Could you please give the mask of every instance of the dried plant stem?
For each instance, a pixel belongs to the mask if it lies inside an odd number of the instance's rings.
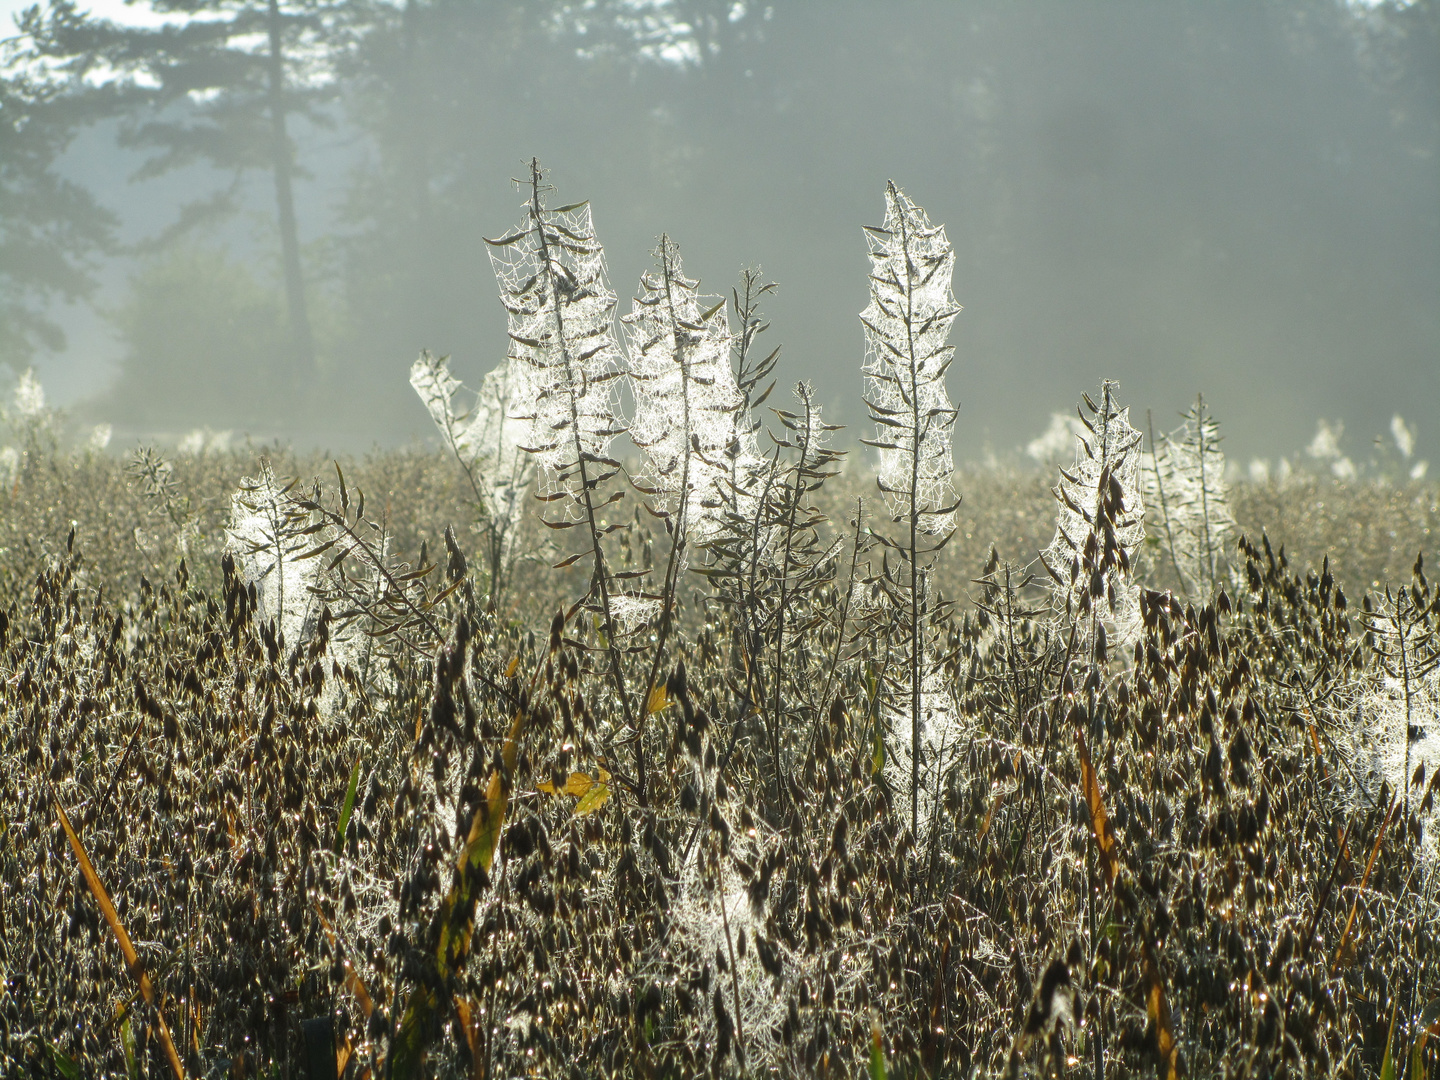
[[[1159,467],[1158,448],[1154,434],[1153,419],[1151,411],[1147,409],[1146,413],[1148,434],[1150,442],[1152,467],[1156,478],[1157,491],[1160,497],[1162,521],[1165,532],[1167,548],[1177,576],[1181,573],[1180,564],[1175,552],[1173,536],[1164,483]]]
[[[122,951],[127,967],[134,978],[146,1003],[155,1009],[159,1036],[168,1061],[177,1080],[185,1080],[185,1072],[170,1034],[158,996],[141,960],[81,842],[57,797],[53,802],[61,824],[77,859],[83,876]]]
[[[542,268],[550,294],[557,344],[564,363],[572,447],[580,480],[580,498],[589,535],[593,560],[592,586],[599,594],[611,677],[622,709],[625,728],[633,731],[635,727],[631,705],[624,677],[610,595],[610,582],[597,518],[588,466],[591,456],[584,446],[575,388],[579,385],[564,320],[549,245],[544,226],[544,210],[540,201],[541,174],[538,159],[532,159],[530,211],[539,248]],[[645,779],[643,745],[637,738],[635,745],[637,795],[644,803]]]

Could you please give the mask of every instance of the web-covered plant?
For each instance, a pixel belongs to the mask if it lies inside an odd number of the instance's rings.
[[[877,482],[886,499],[894,522],[903,525],[908,534],[889,545],[904,561],[908,578],[886,578],[905,589],[901,601],[907,611],[907,706],[894,716],[908,715],[912,830],[919,830],[920,773],[925,720],[925,638],[922,558],[933,555],[949,537],[958,500],[954,492],[952,434],[957,413],[948,396],[944,379],[955,354],[947,339],[959,308],[951,290],[955,257],[943,226],[932,227],[925,213],[891,182],[887,183],[885,225],[865,227],[871,256],[870,303],[860,315],[866,338],[867,407],[877,427],[876,438],[865,441],[880,452]],[[926,546],[921,537],[938,535],[943,539]]]
[[[607,282],[603,249],[595,234],[588,201],[547,209],[539,162],[532,159],[526,220],[515,231],[487,243],[508,320],[517,408],[513,416],[524,424],[524,448],[548,474],[547,505],[558,509],[561,516],[545,520],[552,529],[585,528],[588,544],[561,565],[589,557],[592,570],[590,604],[603,624],[610,675],[628,727],[632,713],[618,639],[621,629],[632,629],[650,609],[649,597],[620,597],[601,542],[604,534],[623,527],[623,521],[601,521],[600,509],[624,498],[621,487],[601,501],[600,490],[620,471],[620,461],[608,455],[611,441],[626,430],[617,410],[617,381],[623,377],[623,360],[615,334],[616,297]]]
[[[757,267],[742,270],[740,284],[732,290],[732,307],[739,330],[731,335],[731,359],[733,376],[742,406],[731,414],[731,432],[725,448],[725,458],[729,472],[729,508],[739,518],[748,518],[756,493],[764,483],[767,470],[765,457],[760,452],[758,435],[763,425],[755,413],[768,399],[776,384],[772,377],[781,352],[780,345],[763,355],[757,347],[759,339],[770,327],[769,321],[762,317],[760,305],[763,298],[778,288],[777,283],[765,280]]]
[[[285,642],[294,648],[311,635],[319,612],[314,593],[321,565],[305,554],[314,546],[311,514],[292,496],[298,480],[280,484],[268,463],[263,463],[257,477],[244,480],[239,490],[233,495],[231,521],[227,531],[229,552],[234,556],[243,584],[256,587],[259,617],[273,622],[283,648]]]
[[[551,209],[544,206],[542,180],[538,163],[532,163],[526,221],[510,234],[487,243],[509,322],[510,356],[513,366],[514,418],[524,423],[524,447],[548,473],[553,492],[568,494],[564,506],[584,505],[605,474],[606,453],[612,440],[624,430],[616,408],[616,382],[624,373],[613,327],[616,298],[606,279],[603,249],[595,235],[588,202]]]
[[[630,314],[624,317],[630,356],[629,376],[636,406],[629,428],[631,439],[647,455],[639,490],[654,500],[682,554],[687,544],[704,545],[720,531],[736,478],[754,455],[744,447],[747,424],[738,416],[743,404],[730,363],[732,339],[727,324],[724,297],[699,295],[697,281],[685,277],[677,245],[664,235],[656,252],[657,268],[644,274]],[[739,440],[741,445],[728,461],[726,451]]]
[[[1153,442],[1152,451],[1142,469],[1144,496],[1152,513],[1158,509],[1158,524],[1164,550],[1189,595],[1203,598],[1219,587],[1229,566],[1228,553],[1233,546],[1236,525],[1230,509],[1218,420],[1209,411],[1202,395],[1197,397],[1195,405],[1185,413],[1181,427]]]
[[[957,501],[953,487],[954,464],[951,437],[957,413],[949,398],[944,379],[955,354],[948,337],[959,308],[951,290],[955,257],[942,226],[932,227],[925,212],[891,182],[887,185],[885,225],[865,227],[871,255],[870,303],[860,315],[866,334],[867,407],[878,429],[875,439],[866,441],[880,452],[879,483],[896,521],[905,521],[916,533],[945,534],[952,526]]]
[[[1102,382],[1099,403],[1086,394],[1078,414],[1086,433],[1076,437],[1075,461],[1069,470],[1060,468],[1060,481],[1053,490],[1058,504],[1056,535],[1040,557],[1052,580],[1055,606],[1067,617],[1082,621],[1089,636],[1086,647],[1103,653],[1107,621],[1121,643],[1132,642],[1138,629],[1138,589],[1134,581],[1135,557],[1145,538],[1144,509],[1138,472],[1142,457],[1141,436],[1129,423],[1129,408],[1119,406],[1114,382]]]
[[[515,364],[509,357],[486,374],[468,407],[461,409],[456,399],[463,385],[449,370],[448,359],[423,352],[411,367],[410,382],[438,428],[445,445],[463,470],[484,520],[488,543],[490,591],[493,599],[498,598],[517,554],[515,548],[535,478],[534,459],[519,446],[527,435],[526,423],[513,415],[517,404]]]
[[[1382,783],[1399,793],[1407,812],[1422,802],[1421,812],[1429,821],[1426,839],[1433,859],[1436,841],[1432,791],[1440,760],[1440,597],[1425,575],[1422,555],[1414,563],[1411,585],[1385,589],[1383,596],[1364,597],[1364,620],[1378,666],[1357,706],[1354,752],[1370,789]]]

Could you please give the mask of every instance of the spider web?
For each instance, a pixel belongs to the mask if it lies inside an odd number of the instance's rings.
[[[514,404],[508,417],[518,422],[517,441],[547,471],[547,493],[581,496],[581,467],[604,462],[611,442],[624,429],[616,413],[617,380],[622,376],[621,358],[613,327],[616,296],[608,285],[602,245],[596,239],[588,202],[534,214],[511,235],[490,243],[490,256],[508,318],[513,385],[509,386]],[[565,511],[574,519],[579,510],[571,498]]]
[[[953,525],[953,513],[946,511],[954,503],[952,432],[957,413],[946,391],[945,374],[955,352],[947,342],[951,327],[960,310],[951,288],[955,257],[943,226],[932,227],[925,212],[891,183],[887,189],[885,226],[865,228],[872,264],[869,305],[860,313],[866,336],[867,403],[877,426],[876,439],[868,440],[880,453],[879,480],[895,519],[910,515],[912,488],[921,530],[934,534],[946,532]]]
[[[630,375],[636,401],[630,437],[648,456],[643,475],[645,487],[665,510],[681,512],[683,529],[694,542],[704,544],[723,529],[733,471],[725,453],[737,436],[735,415],[744,404],[728,359],[732,342],[722,297],[699,295],[697,280],[685,278],[678,248],[665,236],[658,251],[660,270],[645,272],[631,313],[624,318],[632,361]],[[742,439],[740,455],[747,458],[746,448]]]

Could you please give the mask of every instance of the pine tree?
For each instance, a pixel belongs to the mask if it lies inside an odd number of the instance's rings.
[[[125,25],[79,13],[72,0],[51,0],[49,9],[27,12],[25,25],[33,58],[66,73],[76,89],[99,81],[98,92],[123,101],[126,110],[121,145],[153,152],[137,175],[147,179],[204,159],[221,171],[267,170],[272,176],[293,361],[302,376],[313,373],[315,353],[304,278],[294,188],[298,167],[289,128],[296,119],[325,124],[324,104],[335,95],[333,71],[338,54],[349,44],[354,0],[146,0],[153,14],[185,20],[156,27]],[[186,206],[161,241],[206,219],[234,210],[238,184]]]
[[[88,259],[111,248],[114,219],[87,191],[59,174],[54,165],[81,127],[105,116],[118,102],[112,93],[77,94],[63,79],[46,78],[43,72],[29,71],[23,35],[0,46],[0,62],[6,73],[0,77],[0,361],[18,372],[25,370],[37,350],[63,348],[64,338],[60,328],[43,313],[51,299],[74,301],[90,296],[96,286]]]

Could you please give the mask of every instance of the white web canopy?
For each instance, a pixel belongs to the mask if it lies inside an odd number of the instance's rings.
[[[890,183],[887,188],[885,225],[866,229],[871,258],[870,303],[861,314],[866,340],[867,403],[878,428],[875,440],[869,440],[880,452],[879,480],[896,520],[911,514],[912,496],[920,528],[927,533],[943,533],[952,526],[954,497],[952,436],[956,413],[946,391],[945,375],[955,350],[947,343],[952,323],[960,311],[951,289],[955,257],[943,226],[932,228],[924,211]]]
[[[635,411],[631,426],[631,438],[647,455],[642,481],[661,507],[681,514],[680,526],[695,542],[704,544],[722,529],[726,507],[731,504],[732,463],[725,454],[736,438],[735,414],[744,406],[729,360],[731,340],[723,297],[698,295],[698,281],[685,278],[678,249],[666,236],[657,250],[658,268],[643,274],[631,313],[623,318],[630,348]]]
[[[312,588],[317,582],[320,560],[299,558],[302,553],[319,541],[313,537],[298,534],[308,522],[300,520],[269,465],[263,463],[258,478],[245,478],[231,500],[231,518],[226,530],[226,548],[234,557],[245,584],[255,584],[261,620],[273,620],[291,649],[306,638],[319,612]]]
[[[1228,492],[1224,477],[1226,462],[1220,445],[1219,424],[1206,408],[1202,399],[1185,414],[1185,423],[1176,431],[1161,437],[1142,471],[1145,497],[1150,506],[1162,508],[1168,546],[1186,589],[1191,595],[1202,596],[1218,585],[1227,560],[1225,555],[1236,527],[1228,502]]]
[[[520,423],[518,442],[549,472],[552,489],[579,493],[581,467],[605,457],[612,439],[623,430],[616,413],[616,383],[623,371],[614,329],[616,298],[607,283],[602,246],[595,237],[589,205],[584,203],[534,213],[514,232],[490,244],[490,256],[507,314],[512,366],[507,389],[515,405],[509,416]]]
[[[513,415],[516,405],[514,390],[517,380],[514,361],[507,358],[487,373],[468,411],[458,412],[456,397],[463,385],[449,370],[447,360],[424,352],[411,367],[410,381],[446,442],[468,473],[492,520],[503,526],[506,545],[513,545],[516,528],[524,514],[524,498],[534,479],[534,463],[520,446],[528,432],[527,424]]]
[[[1139,468],[1142,455],[1141,436],[1129,423],[1129,408],[1116,404],[1111,383],[1104,383],[1099,406],[1085,398],[1093,417],[1080,417],[1086,431],[1077,437],[1074,465],[1060,471],[1060,481],[1053,490],[1058,504],[1056,534],[1040,555],[1054,582],[1056,605],[1067,610],[1086,610],[1086,593],[1097,611],[1107,605],[1120,642],[1132,642],[1139,629],[1138,587],[1133,582],[1134,558],[1146,535]]]

